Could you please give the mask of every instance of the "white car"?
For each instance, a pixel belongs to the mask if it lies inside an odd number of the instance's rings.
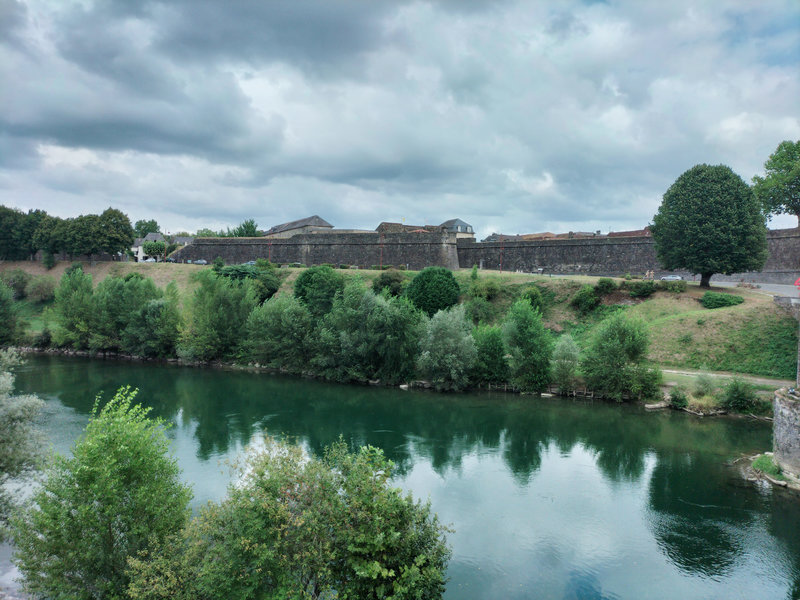
[[[661,277],[660,280],[665,281],[673,281],[682,280],[682,276],[678,275],[667,275]]]

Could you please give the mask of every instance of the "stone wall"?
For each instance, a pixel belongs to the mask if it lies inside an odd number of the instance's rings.
[[[654,241],[648,237],[599,237],[589,239],[482,242],[457,241],[460,268],[470,268],[475,264],[487,269],[499,269],[502,262],[502,269],[509,271],[538,272],[561,274],[587,274],[603,276],[617,276],[627,273],[641,275],[652,268],[658,277],[671,273],[660,268],[656,258]],[[800,275],[800,229],[795,229],[769,230],[768,237],[769,256],[763,271],[734,274],[729,276],[715,275],[712,280],[792,284]],[[691,273],[677,271],[686,278],[691,279]]]
[[[352,233],[326,233],[301,234],[288,239],[248,238],[197,238],[194,243],[179,250],[172,255],[177,261],[204,259],[211,263],[218,255],[228,264],[238,264],[263,257],[274,263],[301,263],[309,266],[326,263],[343,264],[365,268],[375,265],[404,265],[414,271],[432,265],[438,265],[453,269],[459,268],[454,236],[447,234],[422,233],[418,234],[380,234],[376,232]]]
[[[775,395],[773,403],[774,412],[773,431],[774,458],[776,462],[783,470],[788,471],[796,476],[800,476],[800,401],[794,399],[785,394],[786,390],[779,390]]]

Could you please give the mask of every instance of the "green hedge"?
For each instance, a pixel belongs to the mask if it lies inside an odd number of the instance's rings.
[[[705,308],[712,309],[723,307],[735,306],[744,302],[744,298],[737,295],[715,292],[708,291],[703,296],[700,301]]]

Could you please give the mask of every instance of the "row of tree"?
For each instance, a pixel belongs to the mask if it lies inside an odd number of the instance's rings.
[[[72,256],[89,255],[103,253],[114,254],[127,251],[133,243],[134,232],[128,217],[117,209],[109,208],[98,215],[92,214],[65,219],[49,215],[43,210],[32,210],[25,213],[19,210],[0,206],[0,260],[28,260],[40,250],[51,256],[58,253],[64,253]]]
[[[236,266],[198,272],[194,294],[183,309],[173,284],[163,291],[142,276],[108,277],[94,289],[91,277],[79,268],[68,269],[56,290],[54,308],[55,326],[40,343],[97,351],[113,351],[148,357],[178,357],[202,361],[224,360],[249,362],[291,373],[312,374],[340,382],[381,382],[392,385],[423,378],[439,390],[459,390],[472,386],[510,384],[523,391],[543,392],[558,374],[557,383],[566,390],[575,385],[578,370],[596,390],[614,398],[651,396],[657,393],[658,373],[646,367],[647,336],[645,326],[621,315],[610,320],[614,328],[602,330],[587,348],[580,362],[578,347],[565,335],[556,348],[558,367],[554,368],[555,336],[542,324],[541,295],[534,285],[512,306],[500,324],[474,327],[463,305],[458,305],[459,287],[451,272],[438,266],[425,269],[414,277],[400,295],[390,294],[392,277],[379,278],[371,290],[358,278],[347,283],[342,274],[326,265],[305,270],[295,282],[294,294],[272,298],[278,287],[277,277],[268,265],[253,266]]]

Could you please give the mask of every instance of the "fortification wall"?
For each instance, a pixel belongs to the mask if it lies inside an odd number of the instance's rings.
[[[800,476],[800,402],[785,394],[785,389],[777,391],[774,398],[773,444],[774,458],[777,464],[784,470],[788,471],[796,476]]]
[[[459,264],[461,268],[470,268],[475,264],[487,269],[499,269],[502,262],[503,270],[511,271],[536,272],[540,269],[545,273],[564,274],[587,274],[605,276],[618,276],[625,273],[641,275],[649,270],[654,270],[657,277],[670,273],[660,268],[655,252],[654,241],[649,237],[618,237],[560,240],[507,241],[503,242],[473,242],[462,240],[457,241]],[[715,275],[712,280],[792,284],[800,275],[800,230],[794,229],[768,231],[769,256],[763,271],[734,274],[729,276]],[[690,273],[677,271],[685,277],[692,278]]]
[[[309,266],[326,263],[351,265],[366,268],[379,264],[396,266],[405,265],[410,269],[417,270],[432,265],[438,265],[453,269],[459,268],[454,236],[447,234],[380,234],[376,232],[354,233],[325,233],[300,235],[285,239],[251,238],[197,238],[194,243],[177,251],[172,257],[180,261],[204,259],[210,262],[219,256],[228,264],[237,264],[260,258],[267,259],[274,263],[301,263]]]

